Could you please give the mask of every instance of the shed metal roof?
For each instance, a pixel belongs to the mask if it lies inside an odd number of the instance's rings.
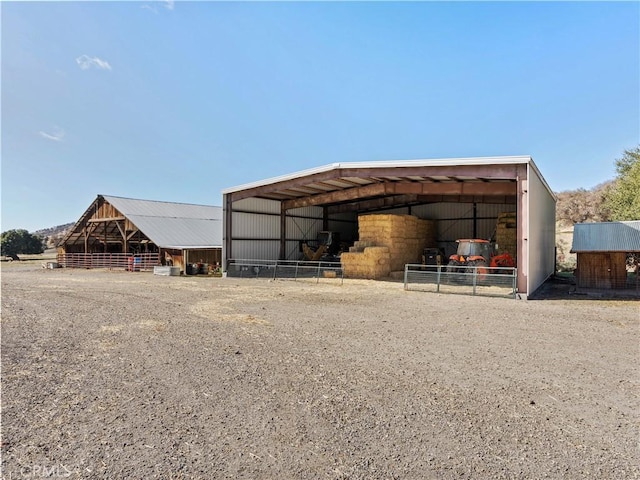
[[[640,252],[640,220],[637,221],[606,222],[596,223],[582,223],[574,225],[573,241],[571,253],[596,252]]]
[[[159,247],[166,248],[186,249],[191,248],[221,248],[223,234],[222,207],[200,205],[136,199],[105,195],[98,195],[97,200],[90,206],[63,241],[72,243],[80,241],[83,237],[81,227],[91,215],[92,207],[101,197],[110,204],[133,223],[150,240]]]
[[[222,248],[222,207],[134,199],[104,195],[103,198],[111,204],[132,222],[151,240],[159,247],[168,248]]]
[[[550,193],[555,198],[530,156],[504,156],[500,157],[483,157],[336,163],[225,189],[222,193],[232,202],[246,198],[254,197],[281,201],[286,208],[321,204],[327,206],[351,203],[356,199],[388,197],[395,195],[409,194],[434,196],[443,195],[502,195],[514,199],[516,195],[516,182],[520,166],[529,166],[536,173]]]

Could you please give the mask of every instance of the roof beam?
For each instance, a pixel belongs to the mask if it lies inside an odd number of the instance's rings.
[[[98,223],[116,221],[125,220],[125,217],[112,217],[108,218],[91,218],[86,221],[89,223]]]
[[[283,208],[287,210],[290,209],[318,205],[341,203],[356,199],[387,195],[386,186],[389,184],[379,183],[360,187],[341,190],[285,201],[283,203]]]
[[[374,184],[361,187],[325,193],[312,196],[284,201],[282,206],[287,209],[342,203],[354,200],[383,196],[404,195],[442,195],[475,196],[484,195],[497,196],[516,195],[516,184],[512,182],[503,182],[485,183],[475,182],[441,183],[391,182],[386,183]]]
[[[378,210],[419,203],[419,197],[416,195],[398,195],[400,196],[387,197],[383,197],[367,200],[358,201],[350,203],[345,203],[328,207],[327,210],[329,214],[334,214],[357,211],[362,212]]]

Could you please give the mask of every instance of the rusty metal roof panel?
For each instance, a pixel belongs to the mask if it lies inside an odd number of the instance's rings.
[[[581,223],[574,226],[572,253],[585,252],[640,252],[640,220],[635,221],[591,223]]]

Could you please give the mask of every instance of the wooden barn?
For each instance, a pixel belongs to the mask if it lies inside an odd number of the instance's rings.
[[[62,266],[87,268],[96,267],[129,267],[143,270],[152,268],[156,265],[173,265],[188,273],[186,267],[192,264],[214,265],[222,260],[222,207],[133,199],[99,194],[58,246],[59,262]]]
[[[575,225],[571,252],[577,254],[577,267],[575,273],[577,287],[585,289],[614,289],[637,288],[637,281],[633,284],[628,283],[628,266],[627,259],[630,254],[640,254],[640,221],[583,223]],[[638,266],[636,262],[635,269],[637,279]]]

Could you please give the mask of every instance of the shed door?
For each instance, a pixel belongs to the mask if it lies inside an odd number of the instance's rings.
[[[626,253],[612,252],[610,253],[589,253],[579,254],[578,263],[578,275],[577,281],[578,287],[603,289],[624,288],[626,283]]]

